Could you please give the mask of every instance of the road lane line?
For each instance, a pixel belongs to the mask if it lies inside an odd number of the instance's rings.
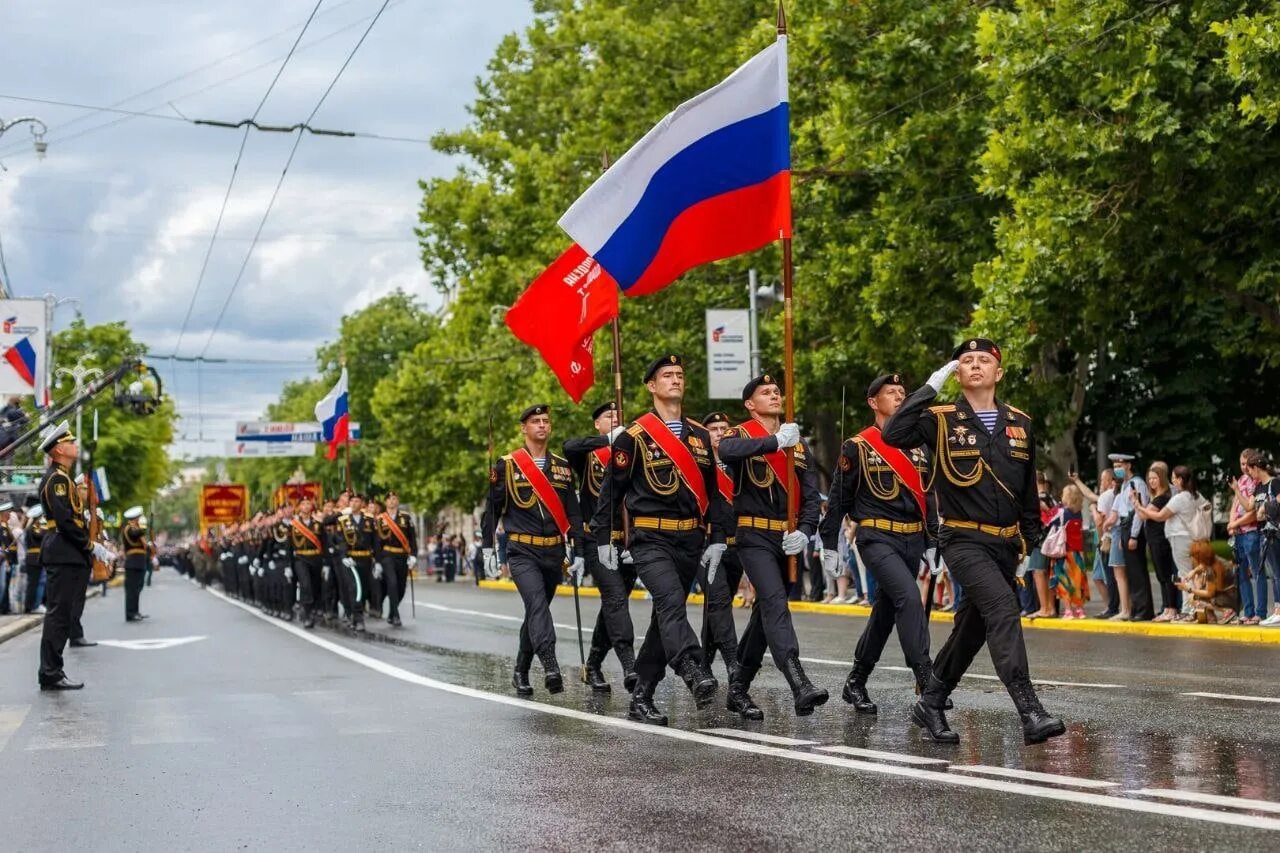
[[[1031,677],[1034,684],[1054,686],[1105,689],[1124,689],[1126,685],[1109,683],[1097,683],[1062,681]],[[995,675],[967,673],[962,677],[995,682],[999,682],[999,678]],[[911,672],[910,668],[903,666],[883,666],[880,668],[904,672]]]
[[[1111,781],[1097,780],[994,766],[980,765],[953,765],[949,768],[951,772],[971,773],[1060,785],[1100,789],[1119,787],[1119,784]]]
[[[424,603],[424,607],[443,612],[448,612],[463,615],[469,615],[517,623],[523,623],[523,617],[518,617],[505,614],[499,614],[460,608],[454,608],[432,603]],[[576,633],[576,625],[561,623],[553,623],[555,628]],[[588,630],[588,626],[584,626],[584,633]]]
[[[1268,703],[1280,703],[1280,697],[1265,697],[1238,695],[1209,692],[1185,692],[1180,695],[1196,697]]]
[[[373,671],[404,682],[456,695],[548,715],[572,719],[649,736],[713,746],[745,753],[950,786],[985,790],[1078,804],[1280,832],[1280,819],[1224,812],[1069,789],[1041,787],[1031,784],[973,776],[945,774],[913,767],[897,766],[814,752],[804,752],[673,728],[651,726],[636,722],[475,689],[422,676],[311,633],[291,623],[279,621],[246,604],[231,599],[211,587],[206,592],[287,633]]]
[[[906,764],[925,766],[950,764],[947,760],[914,755],[896,753],[871,749],[838,745],[816,747],[820,751],[852,756],[889,761]]]
[[[1254,799],[1242,798],[1171,789],[1145,788],[1129,792],[1134,795],[1228,807],[1232,808],[1280,813],[1280,803]]]
[[[698,730],[704,733],[709,734],[744,739],[757,742],[781,746],[806,746],[817,745],[817,741],[798,739],[755,732],[745,730],[726,728],[710,728]]]

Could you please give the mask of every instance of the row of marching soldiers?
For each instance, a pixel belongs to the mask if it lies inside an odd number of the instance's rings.
[[[411,515],[400,508],[397,494],[389,491],[381,501],[345,491],[337,499],[324,502],[319,508],[309,496],[283,506],[274,512],[212,531],[207,545],[219,564],[219,573],[228,595],[257,606],[268,614],[291,622],[299,614],[305,628],[313,628],[318,619],[364,632],[366,618],[385,619],[392,626],[401,626],[400,608],[417,561],[417,535]]]
[[[612,689],[600,666],[610,651],[617,655],[631,699],[627,715],[635,721],[666,726],[668,717],[654,704],[655,689],[669,668],[685,682],[699,710],[713,704],[720,687],[710,668],[718,651],[729,677],[724,706],[747,721],[764,719],[749,691],[767,652],[789,683],[797,716],[809,715],[829,697],[805,672],[787,600],[796,575],[789,566],[814,536],[822,537],[824,563],[836,561],[836,538],[847,516],[857,527],[856,549],[881,589],[840,694],[860,714],[877,714],[867,682],[895,626],[919,693],[910,718],[931,741],[958,743],[944,715],[958,682],[984,644],[1020,715],[1025,741],[1034,744],[1065,732],[1064,724],[1044,710],[1031,684],[1015,586],[1018,562],[1042,537],[1035,473],[1035,445],[1030,416],[996,399],[995,388],[1003,375],[999,346],[979,337],[960,344],[951,360],[910,396],[899,374],[883,374],[867,390],[867,404],[876,422],[842,443],[826,516],[822,518],[815,461],[796,424],[785,421],[783,382],[768,374],[754,378],[742,391],[743,418],[716,411],[699,422],[684,415],[685,370],[681,357],[670,353],[651,362],[643,377],[653,407],[628,425],[620,425],[614,403],[595,409],[596,435],[564,443],[564,457],[549,451],[550,407],[535,404],[520,415],[523,446],[500,458],[491,470],[482,530],[486,572],[495,564],[494,535],[499,523],[507,533],[509,570],[526,607],[511,684],[519,696],[531,696],[530,666],[540,661],[549,693],[564,691],[549,605],[566,566],[577,584],[590,569],[603,599],[582,678],[594,692]],[[964,592],[951,637],[931,656],[927,617],[916,580],[920,567],[943,561]],[[628,601],[638,576],[653,599],[650,620],[637,652]],[[756,601],[744,634],[737,638],[731,599],[744,572],[756,591]],[[695,582],[706,592],[701,637],[689,624],[685,601]],[[954,373],[962,391],[955,403],[938,402],[937,396]]]

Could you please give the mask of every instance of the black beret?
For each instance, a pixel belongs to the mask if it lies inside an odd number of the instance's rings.
[[[744,386],[742,394],[743,403],[749,400],[758,388],[765,385],[776,385],[782,390],[782,383],[771,374],[764,374],[753,379]]]
[[[885,386],[890,385],[900,386],[906,388],[900,374],[894,374],[886,374],[878,377],[868,386],[867,393],[868,398],[875,397]]]
[[[726,413],[721,411],[714,411],[705,415],[702,420],[703,426],[709,426],[715,423],[721,423],[730,424],[731,422]]]
[[[661,368],[669,366],[678,366],[682,368],[684,365],[681,356],[674,354],[667,354],[657,358],[651,363],[646,370],[643,377],[643,382],[647,383],[652,380],[655,375]]]
[[[1002,361],[1002,355],[1000,349],[997,344],[989,339],[983,338],[970,338],[961,343],[952,354],[952,360],[958,360],[964,353],[971,352],[985,352],[994,356],[998,361]]]
[[[592,416],[593,420],[597,419],[606,412],[617,410],[617,406],[615,401],[610,401],[600,405],[593,411]]]
[[[536,415],[545,415],[549,414],[549,404],[537,404],[527,408],[520,414],[520,422],[523,424],[530,418]]]

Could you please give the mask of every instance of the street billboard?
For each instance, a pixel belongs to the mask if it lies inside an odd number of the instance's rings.
[[[226,443],[225,457],[240,459],[261,458],[311,457],[315,455],[316,442],[290,441],[237,441]]]
[[[277,422],[255,421],[254,422],[237,422],[235,438],[237,442],[257,442],[261,443],[272,442],[282,443],[295,442],[324,442],[321,424],[317,422]],[[353,422],[350,427],[350,436],[352,440],[360,440],[360,424]]]
[[[0,354],[0,395],[34,396],[37,402],[43,404],[48,376],[46,337],[46,302],[42,299],[0,299]]]
[[[751,361],[749,327],[749,311],[745,309],[708,309],[706,313],[706,326],[708,381],[708,398],[713,399],[740,399],[742,388],[751,380],[750,369]]]

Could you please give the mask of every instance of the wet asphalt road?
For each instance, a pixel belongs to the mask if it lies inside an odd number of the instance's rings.
[[[794,719],[783,678],[767,665],[752,692],[767,714],[764,724],[746,724],[718,708],[698,713],[681,685],[668,677],[657,695],[673,726],[659,731],[626,722],[623,692],[592,697],[575,681],[557,698],[539,689],[531,704],[512,700],[508,682],[521,605],[515,594],[420,582],[416,620],[407,615],[399,646],[283,626],[162,572],[142,601],[152,620],[125,625],[119,593],[87,605],[84,625],[92,638],[126,643],[69,652],[68,672],[89,685],[79,694],[42,694],[35,689],[38,630],[0,645],[0,809],[7,817],[3,850],[324,850],[363,845],[395,849],[784,849],[892,847],[991,849],[1275,848],[1280,835],[1280,704],[1183,695],[1193,691],[1276,698],[1277,647],[1029,631],[1034,677],[1069,683],[1040,689],[1047,708],[1069,720],[1069,735],[1038,747],[1024,747],[1008,697],[996,683],[976,678],[962,683],[951,719],[964,740],[958,749],[923,743],[906,720],[912,685],[893,640],[870,684],[881,711],[875,718],[853,716],[836,695],[863,619],[796,614],[797,627],[811,677],[833,691],[833,701],[810,718]],[[555,603],[562,665],[577,663],[571,598]],[[1267,802],[1171,800],[1169,790]],[[637,625],[648,619],[648,602],[632,602]],[[1054,774],[1055,778],[991,775],[1012,770]],[[583,598],[583,619],[593,620],[599,600]],[[805,741],[762,744],[752,734]],[[990,661],[980,656],[974,674],[990,674]],[[139,639],[165,648],[128,648]],[[933,625],[935,646],[948,626]],[[831,753],[831,747],[877,752]]]

